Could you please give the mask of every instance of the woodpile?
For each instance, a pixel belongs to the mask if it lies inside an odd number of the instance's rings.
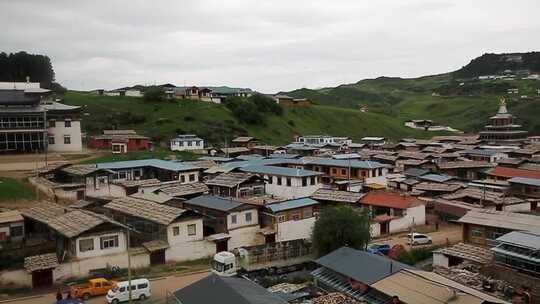
[[[352,299],[341,293],[340,293],[334,292],[336,293],[331,293],[312,299],[312,304],[359,304],[361,303],[357,301]]]

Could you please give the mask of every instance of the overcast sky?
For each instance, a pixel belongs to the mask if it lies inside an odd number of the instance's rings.
[[[304,87],[313,88],[336,85],[381,76],[412,77],[446,72],[460,68],[473,58],[487,52],[540,51],[540,1],[461,0],[457,1],[417,0],[368,1],[363,0],[231,0],[113,1],[0,0],[0,51],[13,52],[21,50],[48,55],[53,63],[57,81],[71,89],[115,88],[135,84],[149,84],[169,82],[179,85],[225,85],[251,88],[267,93]]]

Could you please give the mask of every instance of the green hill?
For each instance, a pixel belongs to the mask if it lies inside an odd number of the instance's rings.
[[[64,95],[64,103],[83,106],[83,129],[90,134],[99,134],[103,129],[118,128],[134,129],[158,142],[166,142],[177,133],[193,133],[201,136],[214,145],[221,145],[235,136],[248,134],[257,137],[270,144],[285,144],[291,142],[296,134],[326,134],[350,136],[355,139],[370,135],[375,136],[383,136],[394,139],[405,137],[414,137],[425,138],[435,135],[431,132],[413,130],[405,127],[400,119],[377,113],[363,113],[355,109],[317,105],[309,107],[297,106],[285,107],[282,116],[267,114],[265,121],[255,124],[248,124],[238,121],[226,106],[211,103],[185,100],[177,100],[157,102],[145,102],[142,98],[97,96],[89,93],[70,91]]]

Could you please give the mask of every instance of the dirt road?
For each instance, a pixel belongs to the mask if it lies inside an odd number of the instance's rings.
[[[433,240],[433,245],[446,245],[447,243],[454,244],[462,241],[462,233],[461,226],[457,225],[447,224],[449,225],[442,225],[438,231],[427,233]],[[371,243],[387,243],[392,246],[400,244],[404,246],[408,251],[409,247],[407,244],[408,240],[405,233],[388,238],[376,239]],[[414,247],[420,247],[419,245]]]
[[[159,300],[165,300],[167,290],[171,292],[184,287],[193,283],[209,275],[209,272],[202,272],[204,273],[199,273],[176,277],[177,276],[172,276],[161,279],[151,281],[152,297],[143,303],[165,303]],[[52,304],[56,301],[54,292],[41,297],[23,300],[17,300],[8,303],[21,304]],[[102,304],[107,303],[104,296],[101,296],[90,299],[84,303],[93,304]],[[139,301],[135,301],[132,303],[140,303]]]

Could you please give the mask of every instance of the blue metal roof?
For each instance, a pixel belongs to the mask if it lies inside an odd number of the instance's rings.
[[[412,177],[419,177],[426,174],[430,172],[429,170],[418,168],[410,168],[403,171],[404,175]]]
[[[212,156],[203,156],[205,157],[200,157],[199,160],[212,160],[218,162],[228,162],[234,160],[233,158],[220,157]]]
[[[446,175],[436,174],[426,174],[419,177],[420,179],[430,181],[436,182],[443,183],[452,179],[452,177]]]
[[[196,170],[196,168],[192,166],[186,165],[181,162],[163,160],[159,159],[145,159],[143,160],[136,160],[122,161],[103,163],[97,164],[97,168],[104,169],[109,169],[113,170],[144,167],[152,167],[166,170],[175,171],[181,171]]]
[[[268,155],[268,158],[275,158],[292,159],[296,158],[300,155],[296,154],[278,154],[274,154],[276,153]]]
[[[539,186],[540,188],[540,179],[529,178],[519,177],[514,177],[508,180],[511,183],[516,183],[530,185],[535,186]]]
[[[310,160],[306,162],[311,165],[324,165],[328,166],[347,167],[355,168],[368,169],[381,168],[386,167],[386,165],[373,161],[348,160],[343,160],[327,158],[320,158],[316,159]]]
[[[284,201],[267,205],[265,206],[273,212],[281,212],[281,211],[310,206],[319,204],[317,201],[310,198],[299,198],[301,199],[296,199]]]
[[[459,152],[460,154],[471,155],[490,156],[492,156],[498,153],[502,153],[501,152],[496,150],[490,149],[469,149],[471,150],[466,150]]]
[[[298,177],[306,177],[313,176],[322,175],[322,173],[314,171],[309,170],[299,169],[280,167],[260,165],[254,165],[250,166],[242,167],[241,170],[247,172],[262,174],[275,175],[285,176]]]

